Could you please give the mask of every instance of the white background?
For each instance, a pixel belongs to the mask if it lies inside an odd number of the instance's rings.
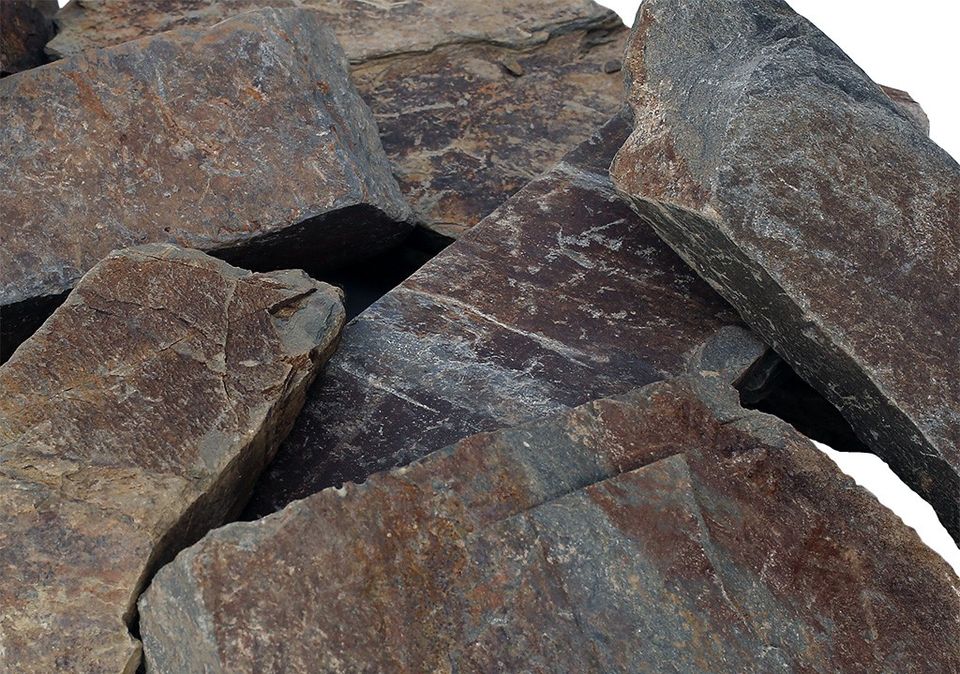
[[[908,3],[889,0],[789,0],[790,5],[813,22],[842,48],[877,82],[909,92],[926,111],[931,121],[931,137],[955,157],[960,157],[960,96],[957,70],[960,65],[960,3],[955,0],[912,0]],[[902,483],[879,458],[871,455],[840,453],[819,445],[839,466],[918,532],[926,544],[938,552],[960,573],[960,551],[937,519],[931,507]],[[617,11],[627,24],[632,24],[640,0],[598,0],[601,4]]]

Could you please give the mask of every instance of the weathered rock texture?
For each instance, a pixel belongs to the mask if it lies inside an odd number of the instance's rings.
[[[0,3],[0,77],[38,66],[47,62],[44,46],[54,35],[53,16],[58,8],[57,0],[6,0]]]
[[[615,193],[606,172],[611,159],[628,134],[629,122],[619,117],[544,176],[532,182],[498,210],[354,320],[345,330],[347,337],[322,382],[313,389],[294,431],[257,489],[246,516],[261,516],[321,489],[411,461],[473,433],[521,423],[599,398],[623,393],[682,371],[688,355],[720,327],[739,323],[734,311],[702,282]]]
[[[900,107],[903,111],[907,113],[924,132],[929,135],[930,129],[930,123],[929,118],[920,104],[912,98],[908,92],[886,86],[881,86],[883,92]]]
[[[777,0],[694,0],[684,3],[649,0],[642,5],[627,57],[630,100],[636,114],[636,129],[611,168],[616,183],[663,238],[738,309],[745,319],[805,378],[841,410],[862,439],[906,481],[931,502],[948,530],[960,541],[960,337],[955,318],[960,307],[960,167],[815,27]]]
[[[317,10],[336,33],[354,67],[354,80],[376,115],[386,151],[395,164],[396,174],[421,223],[443,234],[456,237],[561,158],[613,115],[623,103],[623,83],[619,71],[627,30],[615,14],[588,0],[445,0],[389,2],[362,0],[155,0],[133,3],[123,0],[86,0],[69,4],[59,15],[60,33],[49,45],[53,53],[70,55],[184,25],[208,25],[251,7],[300,5]]]
[[[151,672],[500,672],[782,672],[952,671],[960,666],[960,580],[917,536],[782,421],[741,409],[725,380],[730,374],[707,357],[698,376],[655,384],[619,399],[602,400],[520,428],[474,436],[409,467],[375,476],[364,485],[326,490],[259,522],[233,524],[211,533],[159,572],[140,603],[146,659]],[[746,336],[729,334],[742,366]]]
[[[344,317],[338,290],[293,271],[251,274],[203,254],[164,245],[150,245],[113,254],[89,272],[60,309],[0,370],[0,612],[0,672],[135,672],[141,648],[128,632],[138,594],[156,568],[242,507],[256,477],[290,427],[316,371],[333,350]]]
[[[184,29],[59,62],[0,81],[0,107],[5,111],[0,140],[0,305],[16,314],[18,304],[64,293],[90,268],[113,249],[155,241],[173,242],[263,269],[309,262],[311,267],[332,266],[389,247],[409,231],[409,213],[382,149],[371,114],[352,86],[341,51],[319,15],[308,10],[265,10],[233,18],[203,32]]]

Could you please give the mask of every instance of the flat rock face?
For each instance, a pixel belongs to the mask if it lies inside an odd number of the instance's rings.
[[[0,3],[0,77],[38,66],[48,62],[43,47],[54,34],[53,16],[58,8],[56,0],[7,0]]]
[[[255,479],[289,429],[318,370],[334,348],[344,316],[339,291],[293,271],[254,275],[198,252],[154,244],[112,254],[90,271],[45,325],[0,370],[0,612],[0,672],[135,672],[141,649],[128,630],[139,592],[157,567],[241,508]]]
[[[960,540],[960,341],[955,318],[960,307],[960,167],[824,35],[781,2],[702,0],[684,3],[648,0],[640,12],[626,61],[637,128],[611,168],[616,183],[663,238],[738,309],[745,319],[807,380],[840,409],[863,440],[932,505],[955,539]]]
[[[606,174],[611,158],[628,134],[629,122],[617,117],[552,170],[520,191],[507,203],[354,320],[346,329],[344,343],[323,380],[314,388],[293,432],[258,488],[245,517],[262,516],[321,489],[410,462],[473,433],[540,418],[600,397],[620,394],[683,371],[689,354],[722,326],[739,324],[736,315],[617,197]]]
[[[727,345],[708,347],[737,357],[737,367],[719,366],[709,352],[696,361],[696,375],[652,385],[618,399],[601,400],[518,428],[473,436],[408,467],[375,476],[362,485],[326,490],[259,522],[231,524],[210,534],[161,571],[139,603],[148,670],[161,673],[365,671],[720,672],[952,671],[960,665],[960,580],[905,526],[782,421],[740,408],[727,380],[747,363],[747,351]],[[749,337],[729,331],[720,338],[741,346]]]
[[[591,0],[528,0],[477,2],[473,0],[403,0],[397,3],[362,0],[144,0],[134,3],[123,0],[73,0],[57,15],[58,35],[46,47],[54,57],[73,56],[90,49],[112,46],[134,39],[185,26],[209,26],[241,12],[260,7],[307,7],[321,13],[325,23],[334,26],[351,63],[406,52],[428,52],[439,46],[454,43],[484,42],[519,47],[531,46],[542,42],[552,34],[568,31],[575,27],[609,19],[611,13]]]
[[[150,0],[134,3],[123,0],[86,1],[68,5],[57,18],[62,30],[49,46],[56,53],[73,54],[183,25],[206,25],[255,6],[297,4],[316,9],[340,40],[352,64],[355,85],[374,111],[385,148],[420,223],[446,236],[458,237],[604,124],[623,105],[623,85],[620,64],[628,31],[613,13],[588,0],[493,0],[487,3],[470,0],[375,2],[364,0],[244,0],[230,2],[211,0]]]
[[[0,146],[0,307],[61,294],[110,250],[147,242],[174,242],[264,269],[308,260],[313,268],[336,265],[389,247],[409,231],[409,211],[392,176],[369,111],[350,82],[343,55],[320,15],[305,10],[263,10],[230,19],[205,31],[185,29],[69,59],[0,81],[0,107],[5,111]]]

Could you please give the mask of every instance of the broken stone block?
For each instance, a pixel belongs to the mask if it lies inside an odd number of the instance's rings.
[[[916,101],[912,97],[908,92],[891,87],[885,86],[881,86],[884,93],[900,107],[928,136],[930,132],[930,120],[922,106]]]
[[[606,172],[612,157],[629,133],[629,120],[617,117],[552,170],[532,182],[491,215],[355,319],[345,330],[346,339],[323,380],[313,389],[292,434],[258,487],[245,517],[260,517],[321,489],[410,462],[473,433],[523,423],[599,398],[623,393],[683,371],[689,354],[722,326],[740,324],[735,312],[688,268],[616,194]]]
[[[0,3],[0,78],[8,75],[47,63],[44,47],[54,34],[53,15],[57,12],[58,4],[56,0],[7,0]]]
[[[309,263],[311,269],[335,265],[388,248],[409,232],[409,212],[383,152],[372,115],[351,84],[342,53],[319,15],[308,10],[263,10],[236,17],[203,31],[182,29],[59,62],[0,81],[0,106],[5,112],[0,151],[0,308],[15,315],[27,304],[59,296],[111,250],[135,244],[160,241],[201,249],[252,268],[268,269]]]
[[[43,327],[0,370],[0,612],[0,672],[48,672],[134,673],[140,660],[140,645],[130,633],[137,597],[156,569],[241,508],[257,476],[288,431],[317,372],[334,349],[344,317],[339,291],[295,271],[252,274],[198,252],[156,244],[113,253],[91,270]]]
[[[960,303],[960,167],[826,36],[782,2],[702,0],[684,4],[647,0],[640,11],[625,63],[637,127],[610,169],[619,190],[633,198],[637,210],[676,251],[737,308],[745,319],[801,376],[840,409],[860,438],[933,506],[953,538],[960,540],[960,341],[955,320]]]
[[[389,2],[300,0],[296,3],[317,10],[336,34],[353,65],[354,82],[373,110],[396,175],[421,224],[445,236],[458,237],[604,124],[623,105],[623,84],[619,66],[628,31],[614,13],[589,0],[494,0],[487,2],[460,0]],[[49,46],[54,52],[70,55],[183,25],[208,25],[253,6],[292,4],[293,0],[171,0],[131,3],[126,0],[86,0],[69,4],[59,15],[60,32]]]
[[[211,533],[158,573],[139,603],[145,654],[150,672],[466,671],[633,672],[951,671],[960,665],[960,580],[916,535],[783,421],[740,408],[729,382],[765,348],[737,330],[727,329],[692,360],[692,374],[613,399],[602,400],[515,428],[473,436],[410,466],[374,476],[364,484],[325,490],[262,520],[228,525]]]

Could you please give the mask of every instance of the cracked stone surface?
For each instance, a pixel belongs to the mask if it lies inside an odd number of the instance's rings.
[[[48,62],[43,48],[54,34],[53,16],[58,10],[57,0],[8,0],[0,3],[0,77],[38,66]]]
[[[370,112],[351,83],[343,54],[317,12],[266,9],[235,17],[206,30],[187,28],[71,58],[0,80],[0,106],[5,112],[0,144],[0,304],[12,317],[25,305],[67,292],[82,274],[113,249],[150,242],[165,242],[210,251],[233,262],[270,270],[309,262],[311,269],[337,265],[388,248],[410,231],[410,212],[393,177]]]
[[[133,3],[123,0],[86,0],[69,4],[58,16],[60,32],[48,47],[53,53],[70,55],[183,25],[208,25],[251,7],[300,5],[317,11],[337,36],[353,66],[354,82],[373,110],[398,180],[413,206],[420,223],[444,235],[458,237],[604,124],[624,103],[620,63],[628,31],[614,13],[589,0],[430,0],[379,1],[361,0],[149,0]]]
[[[742,316],[799,374],[839,408],[861,439],[932,505],[954,539],[960,541],[960,336],[955,323],[960,296],[960,166],[825,36],[781,1],[692,0],[681,5],[671,1],[647,0],[640,11],[626,59],[630,103],[636,115],[636,129],[611,166],[615,183],[665,240],[738,309]]]
[[[690,374],[613,399],[600,400],[520,427],[473,436],[406,468],[374,476],[364,484],[325,490],[258,522],[232,524],[211,533],[159,572],[139,603],[146,659],[150,672],[252,673],[338,671],[730,672],[951,671],[960,665],[960,580],[915,534],[783,421],[741,408],[729,383],[765,349],[747,334],[729,327],[692,360]]]
[[[140,591],[155,569],[241,508],[257,476],[291,426],[311,382],[334,348],[344,319],[340,291],[294,270],[255,275],[198,252],[156,243],[111,254],[88,273],[53,316],[0,369],[0,609],[0,672],[134,673],[140,660],[140,645],[128,632]]]
[[[314,387],[294,430],[258,486],[245,517],[260,517],[321,489],[410,462],[471,434],[539,418],[602,397],[620,394],[681,372],[690,353],[722,326],[740,324],[734,311],[689,269],[615,193],[606,171],[612,158],[629,133],[629,120],[617,117],[553,169],[517,193],[507,203],[351,322],[324,379]]]

